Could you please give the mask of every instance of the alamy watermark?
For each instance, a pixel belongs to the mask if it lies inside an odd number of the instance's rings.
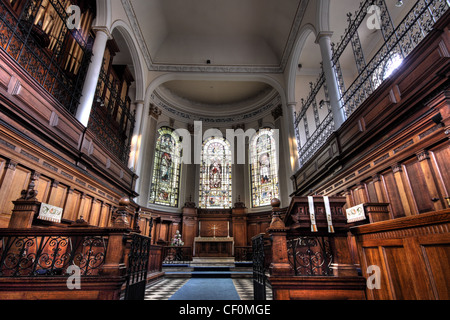
[[[81,27],[81,10],[79,6],[75,5],[72,5],[68,7],[67,11],[66,11],[69,16],[66,22],[66,25],[69,30],[80,29]]]
[[[66,282],[67,288],[70,290],[81,290],[81,270],[78,266],[74,265],[71,266],[67,268],[67,274],[69,274],[69,276]]]
[[[381,24],[382,20],[381,15],[381,10],[379,6],[375,5],[372,5],[368,7],[367,12],[369,16],[368,15],[367,24],[367,28],[370,30],[381,30]]]
[[[372,265],[367,268],[367,273],[368,277],[367,282],[367,288],[370,290],[380,290],[381,288],[381,270],[380,266]]]
[[[245,131],[242,129],[227,129],[225,135],[218,129],[209,129],[203,132],[202,122],[196,121],[194,124],[193,144],[192,141],[192,133],[185,129],[178,129],[174,132],[181,138],[180,141],[183,152],[182,162],[185,164],[202,164],[202,151],[204,142],[211,138],[224,138],[230,145],[230,149],[232,153],[232,164],[246,164],[246,157],[248,153],[249,146],[246,141],[250,143],[259,133],[254,129],[249,129]],[[279,147],[280,137],[278,129],[270,129],[270,134],[273,145],[271,146],[275,153],[276,159],[277,159],[276,164],[278,167],[279,161],[280,149]]]

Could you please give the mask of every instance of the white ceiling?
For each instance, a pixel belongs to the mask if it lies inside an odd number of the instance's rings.
[[[256,65],[279,66],[283,57],[301,0],[167,0],[129,0],[147,46],[153,64],[176,65],[204,65],[208,59],[215,65],[239,66],[244,65]]]
[[[123,0],[124,5],[128,5],[133,15],[127,14],[131,24],[136,26],[144,41],[141,45],[155,68],[172,68],[174,72],[189,71],[189,67],[206,67],[241,68],[246,72],[252,68],[272,68],[280,71],[290,55],[293,47],[292,41],[298,30],[298,23],[303,17],[305,0]],[[185,104],[200,105],[203,113],[208,109],[204,106],[211,106],[211,116],[217,112],[217,106],[240,106],[251,101],[264,101],[264,96],[273,98],[274,92],[269,85],[259,82],[227,81],[201,81],[197,79],[192,81],[184,80],[171,81],[161,85],[157,90],[161,97],[167,97],[171,101],[177,101],[178,106]],[[330,28],[334,33],[332,41],[338,43],[348,25],[347,18],[348,11],[354,13],[359,7],[360,0],[331,0],[330,13]],[[303,71],[310,75],[320,69],[321,53],[312,34],[306,42],[299,63],[303,65]],[[395,8],[395,0],[387,0],[388,6],[392,10],[394,20],[400,19],[402,15],[416,1],[406,0],[403,8]],[[364,44],[372,44],[374,51],[378,41],[381,37],[380,32],[370,32],[361,29],[361,39]],[[131,64],[131,58],[122,39],[113,34],[123,51],[116,58],[116,63]],[[354,69],[353,56],[349,54],[342,63],[343,68]]]
[[[250,99],[255,99],[260,96],[269,94],[272,88],[268,85],[260,82],[222,81],[202,81],[194,80],[186,81],[180,80],[178,81],[171,81],[164,84],[164,89],[168,92],[192,103],[214,106],[229,105],[234,105]]]

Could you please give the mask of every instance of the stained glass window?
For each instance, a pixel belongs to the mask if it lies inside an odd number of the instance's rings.
[[[211,209],[213,208],[220,209],[227,209],[232,207],[232,154],[229,142],[223,138],[218,138],[212,137],[204,142],[202,153],[202,162],[200,172],[200,192],[199,207]]]
[[[181,145],[179,142],[179,137],[172,128],[162,127],[158,132],[158,139],[156,143],[151,191],[149,203],[154,204],[173,207],[178,207],[178,202],[181,161]]]
[[[252,188],[252,204],[254,208],[266,206],[271,204],[272,199],[279,198],[278,165],[276,146],[276,142],[274,138],[274,133],[272,129],[261,129],[250,142],[250,161]]]

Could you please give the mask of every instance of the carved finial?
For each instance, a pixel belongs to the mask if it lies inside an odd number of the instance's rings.
[[[279,199],[275,198],[276,199],[272,199],[271,204],[272,208],[272,221],[269,228],[270,231],[285,230],[286,226],[284,222],[281,219],[281,212],[280,208],[281,202]]]
[[[279,199],[276,198],[272,199],[271,204],[271,205],[274,211],[276,209],[278,210],[281,204],[281,201]]]
[[[124,197],[119,200],[119,205],[124,207],[128,207],[130,203],[130,199],[126,197]]]
[[[130,202],[129,198],[125,197],[119,200],[119,207],[115,213],[113,221],[113,225],[116,227],[128,227],[131,225],[130,224],[127,217],[128,216],[127,207],[129,206]]]
[[[35,187],[35,180],[36,182],[39,178],[39,176],[38,174],[34,174],[31,176],[31,180],[30,182],[27,190],[23,190],[21,193],[22,197],[21,196],[20,200],[32,201],[36,201],[38,199],[36,199],[38,192],[38,191],[34,189]]]

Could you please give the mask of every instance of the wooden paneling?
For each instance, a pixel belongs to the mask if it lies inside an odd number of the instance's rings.
[[[432,202],[430,193],[425,182],[424,176],[419,162],[415,160],[410,162],[405,165],[413,195],[414,195],[415,202],[419,213],[423,213],[433,211],[434,207]],[[416,183],[420,181],[423,183]]]
[[[450,148],[449,144],[444,144],[430,151],[432,157],[434,161],[434,167],[436,171],[439,181],[442,185],[443,191],[442,191],[447,199],[450,195],[450,160],[449,162],[450,156]]]
[[[428,244],[422,245],[422,250],[426,260],[428,262],[427,266],[427,270],[435,296],[439,299],[444,300],[449,300],[450,298],[449,290],[450,286],[450,244],[438,245]]]
[[[27,169],[12,162],[9,162],[5,168],[3,178],[1,182],[0,193],[0,210],[3,214],[10,215],[14,206],[12,202],[20,197],[23,190],[26,190],[30,181],[31,171]]]
[[[368,202],[375,203],[381,203],[383,202],[382,199],[378,199],[377,192],[375,186],[375,182],[370,182],[365,185],[366,187],[367,192],[368,196]]]
[[[66,203],[68,191],[69,191],[69,187],[59,183],[53,182],[48,202],[48,204],[61,208],[64,208]]]
[[[382,174],[386,194],[387,194],[388,201],[391,205],[391,209],[394,217],[400,217],[405,216],[405,214],[400,195],[394,175],[395,174],[391,171]]]
[[[50,179],[46,177],[41,175],[36,182],[36,187],[34,189],[38,191],[37,198],[38,201],[44,203],[48,203],[49,196],[52,183]]]
[[[363,273],[367,279],[374,274],[367,273],[370,266],[378,266],[381,271],[381,288],[372,290],[368,288],[367,293],[368,298],[374,300],[411,300],[448,299],[450,291],[450,235],[449,231],[450,225],[450,210],[428,213],[420,215],[402,218],[354,228],[351,232],[355,235]]]
[[[76,221],[78,218],[78,214],[81,202],[81,198],[82,194],[78,191],[74,190],[69,190],[68,193],[67,200],[64,212],[64,218],[68,220]]]
[[[409,300],[415,298],[413,282],[414,280],[410,271],[411,266],[407,264],[407,259],[405,249],[401,246],[387,246],[383,248],[387,269],[390,279],[394,285],[392,286],[393,292],[393,298],[397,300]]]
[[[448,85],[448,74],[450,66],[450,60],[446,51],[450,46],[447,27],[450,15],[448,13],[421,44],[411,53],[408,63],[402,65],[398,72],[381,86],[350,117],[294,176],[295,196],[315,195],[328,196],[346,195],[348,207],[367,202],[390,203],[390,214],[392,219],[421,214],[450,208],[450,140],[450,93]],[[336,143],[339,147],[324,166],[319,166],[323,152]],[[393,92],[397,93],[395,101],[389,98]],[[359,123],[364,123],[363,130],[357,131]]]

